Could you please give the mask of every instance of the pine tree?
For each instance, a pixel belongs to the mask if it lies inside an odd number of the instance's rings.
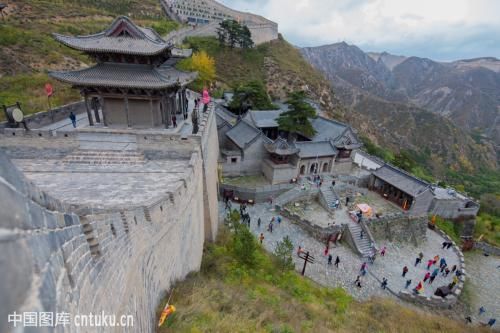
[[[282,241],[278,242],[275,248],[274,254],[277,258],[282,269],[282,271],[294,269],[294,265],[292,257],[293,245],[291,241],[288,236],[285,236]]]
[[[281,114],[277,120],[280,130],[286,131],[295,136],[297,134],[301,134],[307,137],[315,136],[316,132],[311,123],[310,119],[317,117],[316,111],[310,104],[305,101],[305,92],[301,91],[299,92],[294,92],[289,94],[287,102],[286,102],[289,106],[289,110]]]

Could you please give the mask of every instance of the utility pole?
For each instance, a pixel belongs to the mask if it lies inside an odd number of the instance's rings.
[[[305,254],[304,252],[299,253],[298,257],[304,260],[304,263],[301,275],[304,276],[307,263],[309,263],[313,264],[315,260],[315,258],[311,255],[310,254],[308,250]]]

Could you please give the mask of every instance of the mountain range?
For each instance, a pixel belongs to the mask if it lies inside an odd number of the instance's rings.
[[[345,105],[362,114],[370,112],[374,105],[390,110],[396,109],[411,113],[412,118],[416,113],[429,111],[448,120],[474,137],[476,141],[489,142],[498,148],[500,144],[500,60],[493,58],[481,58],[448,62],[439,62],[424,58],[392,55],[386,52],[381,53],[365,52],[356,46],[343,42],[325,46],[302,48],[301,53],[314,67],[322,72],[334,87],[338,97]]]

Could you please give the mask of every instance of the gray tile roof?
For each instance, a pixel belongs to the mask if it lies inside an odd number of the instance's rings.
[[[313,128],[317,131],[316,135],[312,138],[311,137],[312,141],[317,141],[334,140],[342,136],[349,128],[349,126],[345,124],[332,120],[321,117],[317,117],[311,121]]]
[[[414,197],[415,197],[429,188],[431,186],[426,182],[415,177],[404,171],[390,165],[386,164],[372,173],[377,177],[406,193]]]
[[[298,154],[300,158],[312,158],[330,156],[334,156],[337,154],[337,150],[332,145],[329,141],[321,141],[317,142],[296,142],[296,147],[300,149],[299,154]]]
[[[164,89],[179,84],[184,86],[196,79],[197,73],[189,73],[180,71],[170,66],[163,65],[158,67],[153,67],[149,65],[126,64],[106,63],[101,63],[92,67],[82,70],[63,72],[53,71],[49,72],[50,76],[61,81],[78,86],[110,87],[123,88]]]
[[[244,120],[242,120],[236,124],[233,128],[226,133],[226,136],[232,140],[239,148],[244,149],[246,145],[254,141],[261,133],[260,131],[249,124]]]
[[[281,113],[286,112],[283,110],[263,110],[259,111],[249,111],[249,114],[251,119],[255,125],[259,128],[278,127],[278,125],[277,120]]]
[[[290,142],[289,143],[286,139],[279,137],[273,142],[267,143],[264,144],[264,145],[267,151],[278,155],[286,156],[293,155],[299,152],[299,150],[295,144],[296,143]]]
[[[102,52],[119,53],[135,55],[154,55],[159,54],[173,47],[173,43],[168,43],[164,40],[153,30],[149,28],[143,28],[139,27],[126,17],[119,17],[104,31],[93,35],[81,36],[67,36],[59,34],[53,34],[54,38],[65,45],[74,49],[86,52]],[[116,36],[114,32],[125,27],[132,36]]]

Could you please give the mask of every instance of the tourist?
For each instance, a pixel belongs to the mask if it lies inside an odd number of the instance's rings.
[[[298,256],[303,252],[303,248],[302,250],[301,246],[298,246],[297,255]]]
[[[479,309],[479,314],[480,316],[486,312],[486,308],[485,310],[484,306],[481,306]]]
[[[440,259],[440,268],[441,268],[446,265],[446,261],[444,257]]]
[[[325,256],[328,255],[329,249],[328,244],[325,248],[324,253]]]
[[[258,228],[260,228],[261,224],[261,219],[259,216],[257,223]]]
[[[265,238],[263,233],[261,233],[259,237],[260,243],[261,245],[263,242],[264,238]]]
[[[271,234],[273,231],[273,222],[271,221],[268,226],[268,230]]]
[[[280,225],[282,220],[280,216],[278,216],[277,219],[278,225]]]
[[[362,211],[360,211],[362,210],[358,211],[356,215],[357,217],[357,222],[360,223],[361,223],[362,219]]]
[[[225,208],[226,210],[230,210],[231,208],[231,202],[229,199],[226,203]]]
[[[386,290],[384,289],[386,289],[388,284],[388,280],[384,277],[382,282],[381,285],[382,289]]]
[[[75,114],[71,111],[69,117],[71,121],[74,128],[76,128],[76,118]]]
[[[496,319],[492,318],[488,321],[487,325],[491,327],[496,323]]]
[[[455,272],[457,268],[457,265],[453,265],[452,268],[451,272]]]
[[[450,272],[450,270],[447,266],[444,272],[443,271],[443,276],[446,277],[447,277]]]
[[[172,118],[173,127],[176,128],[177,126],[177,119],[175,115],[173,115]]]
[[[457,270],[455,273],[456,277],[460,277],[462,274],[461,270]]]
[[[422,281],[420,281],[413,291],[417,294],[420,294],[424,292],[424,289]]]
[[[381,250],[380,254],[382,255],[380,256],[385,256],[386,252],[386,247],[384,246]]]
[[[442,249],[446,249],[445,248],[448,244],[448,242],[446,241],[442,243]]]
[[[437,277],[435,275],[431,275],[430,279],[429,280],[429,284],[431,285],[435,279]]]
[[[433,260],[433,264],[436,264],[438,261],[440,257],[438,256],[440,255],[436,255]]]
[[[447,267],[447,264],[446,263],[441,267],[440,271],[444,276],[444,272]]]
[[[364,230],[361,230],[360,233],[360,239],[363,239],[364,234]]]
[[[335,265],[338,269],[339,262],[340,264],[340,260],[339,256],[337,256],[335,261]]]
[[[409,289],[408,288],[410,285],[412,281],[413,280],[409,279],[406,281],[405,288],[405,289]]]
[[[406,277],[405,276],[408,272],[409,270],[407,266],[404,266],[403,268],[402,277]]]
[[[439,269],[437,268],[435,268],[432,273],[432,276],[437,276],[439,272]]]
[[[421,263],[421,258],[417,257],[415,260],[415,267],[419,264]]]
[[[333,256],[330,254],[329,253],[328,260],[328,265],[332,265]]]
[[[427,270],[430,270],[430,268],[433,264],[434,261],[431,259],[429,260],[428,261],[427,266]]]
[[[363,287],[361,285],[360,279],[360,276],[358,275],[354,283],[358,288],[359,288]]]
[[[333,181],[332,179],[331,186],[334,187],[336,183],[334,179]]]
[[[447,245],[446,249],[448,249],[454,244],[451,242],[449,242]]]
[[[423,282],[425,283],[429,278],[430,278],[431,274],[430,272],[427,272],[425,275]]]
[[[469,316],[465,317],[465,319],[467,324],[471,324],[472,323],[472,319],[471,316]]]
[[[247,223],[249,229],[251,225],[251,218],[249,214],[247,213],[246,215],[247,219]]]
[[[350,199],[347,195],[345,203],[346,208],[347,207],[349,203]]]
[[[367,264],[365,261],[361,266],[360,271],[366,270]]]

